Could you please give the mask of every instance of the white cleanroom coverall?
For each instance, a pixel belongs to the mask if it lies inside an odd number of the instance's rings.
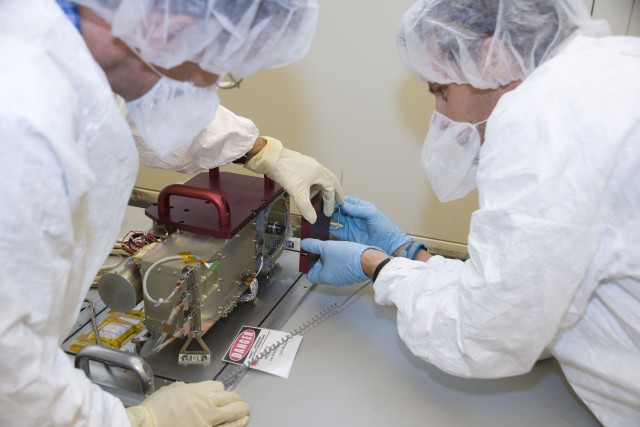
[[[127,426],[129,422],[121,401],[91,384],[59,347],[74,323],[91,282],[116,240],[139,164],[138,153],[129,128],[102,70],[93,59],[78,31],[52,0],[0,1],[0,119],[2,202],[0,213],[0,294],[0,426]],[[179,155],[164,159],[162,166],[186,171],[217,166],[250,151],[256,136],[219,141],[211,136],[220,132],[205,130],[194,144],[181,150]],[[157,159],[146,149],[141,151],[142,162],[156,166]],[[215,145],[215,150],[208,149],[205,163],[201,148]]]
[[[396,305],[399,334],[412,352],[451,374],[468,377],[493,378],[527,373],[546,347],[557,358],[570,384],[602,423],[608,426],[640,425],[640,39],[610,37],[599,39],[577,36],[558,54],[533,71],[518,88],[502,97],[488,120],[477,176],[480,208],[472,215],[468,246],[470,259],[465,262],[435,256],[425,263],[395,257],[381,272],[375,283],[376,302]]]

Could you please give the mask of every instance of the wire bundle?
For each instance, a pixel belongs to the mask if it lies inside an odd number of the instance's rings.
[[[119,243],[121,249],[132,255],[136,253],[141,249],[149,244],[156,242],[160,239],[150,232],[133,231],[129,231]]]

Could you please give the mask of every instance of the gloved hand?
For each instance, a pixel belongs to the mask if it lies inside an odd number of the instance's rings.
[[[201,427],[223,426],[228,427],[241,427],[247,425],[249,418],[249,406],[237,393],[224,391],[223,383],[216,381],[205,381],[197,383],[187,384],[178,381],[160,389],[147,398],[139,405],[127,408],[126,412],[132,427],[174,427],[178,426]]]
[[[301,240],[301,248],[311,253],[319,254],[320,258],[309,271],[307,275],[308,280],[314,283],[319,283],[337,286],[349,285],[363,281],[370,280],[363,271],[361,261],[361,256],[363,252],[370,249],[375,250],[381,249],[357,243],[342,241],[325,241],[309,238]]]
[[[304,218],[312,224],[317,220],[317,215],[310,201],[311,190],[318,188],[322,191],[324,214],[329,217],[334,213],[334,199],[341,205],[343,200],[343,191],[340,183],[336,176],[314,159],[283,147],[279,140],[269,137],[261,137],[267,141],[266,146],[245,164],[246,168],[256,173],[263,174],[275,181],[285,189],[293,199]]]
[[[331,226],[330,233],[331,235],[340,239],[351,241],[380,248],[389,255],[393,255],[396,250],[406,243],[410,242],[411,238],[405,233],[400,230],[396,224],[380,211],[372,203],[349,196],[345,198],[344,202],[332,216],[332,221],[344,225],[335,229]]]

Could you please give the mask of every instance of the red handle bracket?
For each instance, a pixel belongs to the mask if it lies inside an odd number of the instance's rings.
[[[228,201],[220,194],[212,190],[189,186],[181,184],[173,184],[164,188],[160,193],[158,197],[158,215],[169,215],[169,200],[171,196],[180,196],[208,201],[215,205],[219,214],[219,223],[220,227],[226,227],[230,225],[230,207]]]

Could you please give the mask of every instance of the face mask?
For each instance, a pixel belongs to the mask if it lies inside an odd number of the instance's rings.
[[[481,137],[477,127],[486,121],[474,124],[465,122],[456,122],[439,113],[435,110],[431,119],[430,129],[424,143],[421,155],[423,167],[434,191],[441,202],[446,202],[462,198],[476,188],[476,174],[481,143]]]
[[[127,102],[128,111],[130,116],[148,147],[161,157],[166,155],[191,142],[214,118],[216,110],[220,102],[215,85],[208,87],[198,87],[189,82],[182,82],[162,76],[151,90],[138,99]]]

